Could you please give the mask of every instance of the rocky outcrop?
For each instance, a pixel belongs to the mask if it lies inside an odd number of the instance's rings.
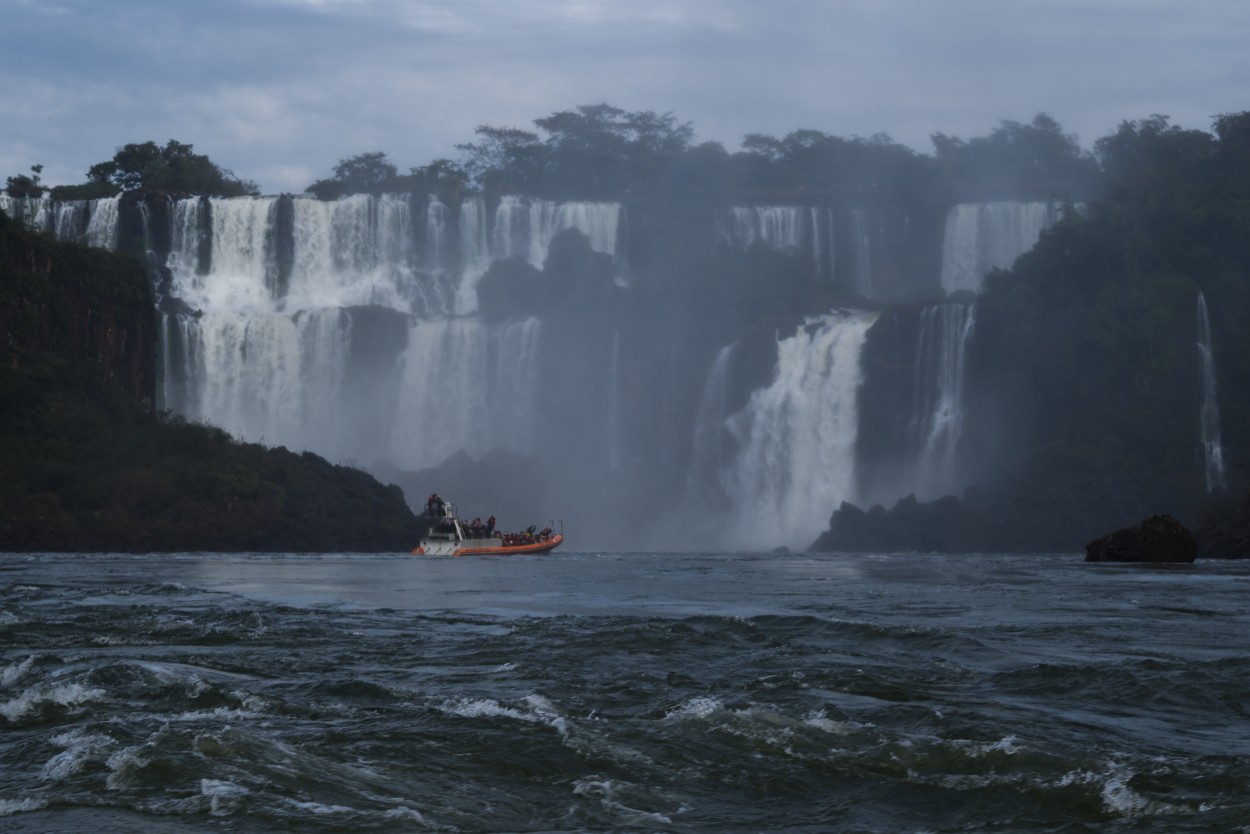
[[[930,502],[918,502],[914,496],[907,496],[888,511],[878,505],[866,511],[844,501],[830,520],[830,529],[820,536],[810,549],[819,552],[967,552],[981,549],[978,535],[964,504],[953,496]]]
[[[1191,531],[1170,515],[1153,515],[1134,527],[1118,530],[1088,543],[1086,547],[1086,562],[1119,562],[1192,563],[1197,555],[1197,543]]]
[[[59,244],[42,236],[7,228],[8,220],[0,215],[0,364],[14,370],[35,370],[52,359],[85,366],[107,382],[116,383],[146,411],[152,410],[155,392],[156,321],[151,285],[140,264],[131,258],[72,244]]]

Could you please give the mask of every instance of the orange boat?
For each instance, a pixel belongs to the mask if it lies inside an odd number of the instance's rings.
[[[476,537],[455,514],[453,504],[441,502],[434,514],[437,519],[419,545],[411,551],[413,555],[450,556],[536,554],[551,552],[564,541],[564,534],[545,531],[536,534],[533,527],[524,534],[514,535],[495,532],[491,536]]]

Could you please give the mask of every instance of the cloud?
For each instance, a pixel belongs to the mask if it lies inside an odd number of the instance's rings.
[[[384,149],[401,169],[451,155],[479,124],[530,127],[533,119],[581,104],[605,102],[624,108],[668,111],[693,124],[699,138],[721,141],[732,149],[750,131],[781,135],[802,127],[864,137],[881,131],[924,152],[933,131],[966,137],[986,134],[1002,119],[1028,120],[1038,111],[1050,112],[1088,145],[1122,121],[1161,111],[1187,127],[1208,128],[1212,115],[1244,109],[1250,58],[1240,35],[1250,29],[1250,5],[1241,0],[1064,0],[1030,4],[967,0],[750,0],[510,0],[216,0],[211,4],[134,0],[100,3],[95,0],[0,0],[0,80],[8,91],[0,107],[0,162],[45,163],[47,181],[80,181],[87,167],[127,142],[178,138],[268,190],[298,190],[303,171],[326,177],[339,159],[367,150]]]

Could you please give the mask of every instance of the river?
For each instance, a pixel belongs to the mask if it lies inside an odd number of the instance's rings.
[[[1250,562],[1204,562],[1176,568],[1083,564],[1080,556],[557,553],[538,557],[427,558],[333,554],[0,555],[0,830],[7,832],[405,832],[1248,832],[1250,826]]]

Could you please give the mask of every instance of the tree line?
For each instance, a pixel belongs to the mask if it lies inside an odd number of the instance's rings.
[[[838,187],[910,192],[939,188],[1017,190],[1055,194],[1093,189],[1107,170],[1097,148],[1090,153],[1050,115],[1040,113],[1027,123],[1004,120],[987,135],[966,140],[934,132],[932,155],[921,154],[884,134],[847,138],[812,129],[797,130],[779,138],[756,132],[744,137],[739,151],[730,152],[718,141],[697,142],[693,126],[670,113],[628,111],[605,104],[579,106],[533,120],[532,129],[484,124],[476,127],[472,140],[455,146],[459,158],[440,158],[402,172],[384,151],[369,151],[339,160],[328,177],[313,182],[304,191],[329,200],[350,193],[433,193],[453,200],[469,193],[518,193],[553,199],[619,200],[638,193],[669,193],[693,190],[717,194],[765,189]],[[7,178],[6,191],[13,196],[49,196],[59,199],[91,199],[137,189],[169,190],[211,196],[236,196],[259,193],[256,183],[235,176],[187,144],[172,139],[162,146],[152,141],[120,146],[112,158],[91,166],[82,184],[48,187],[41,181],[42,165]]]
[[[1199,161],[1227,141],[1243,114],[1226,114],[1215,118],[1215,134],[1173,126],[1165,115],[1123,122],[1116,132],[1097,140],[1090,152],[1052,116],[1040,112],[1028,124],[1004,119],[988,135],[967,140],[939,133],[932,134],[933,154],[922,154],[883,135],[844,138],[813,129],[797,130],[779,138],[756,132],[743,137],[740,150],[730,153],[720,142],[697,142],[692,124],[669,113],[631,112],[605,104],[577,106],[533,121],[533,130],[480,124],[472,140],[458,145],[459,159],[441,158],[403,173],[384,151],[369,151],[339,160],[330,176],[313,182],[304,191],[326,200],[352,193],[432,193],[454,200],[471,193],[494,195],[516,193],[552,199],[620,200],[633,195],[690,191],[719,195],[775,189],[831,188],[862,189],[909,194],[1091,197],[1110,183],[1140,191],[1158,184],[1169,158]],[[209,196],[239,196],[260,193],[256,183],[233,174],[187,144],[171,139],[162,146],[153,141],[123,145],[110,159],[92,165],[83,184],[48,186],[41,180],[42,164],[7,178],[5,191],[13,197],[99,198],[137,189],[167,190]],[[1161,142],[1168,149],[1162,157],[1156,153]]]

